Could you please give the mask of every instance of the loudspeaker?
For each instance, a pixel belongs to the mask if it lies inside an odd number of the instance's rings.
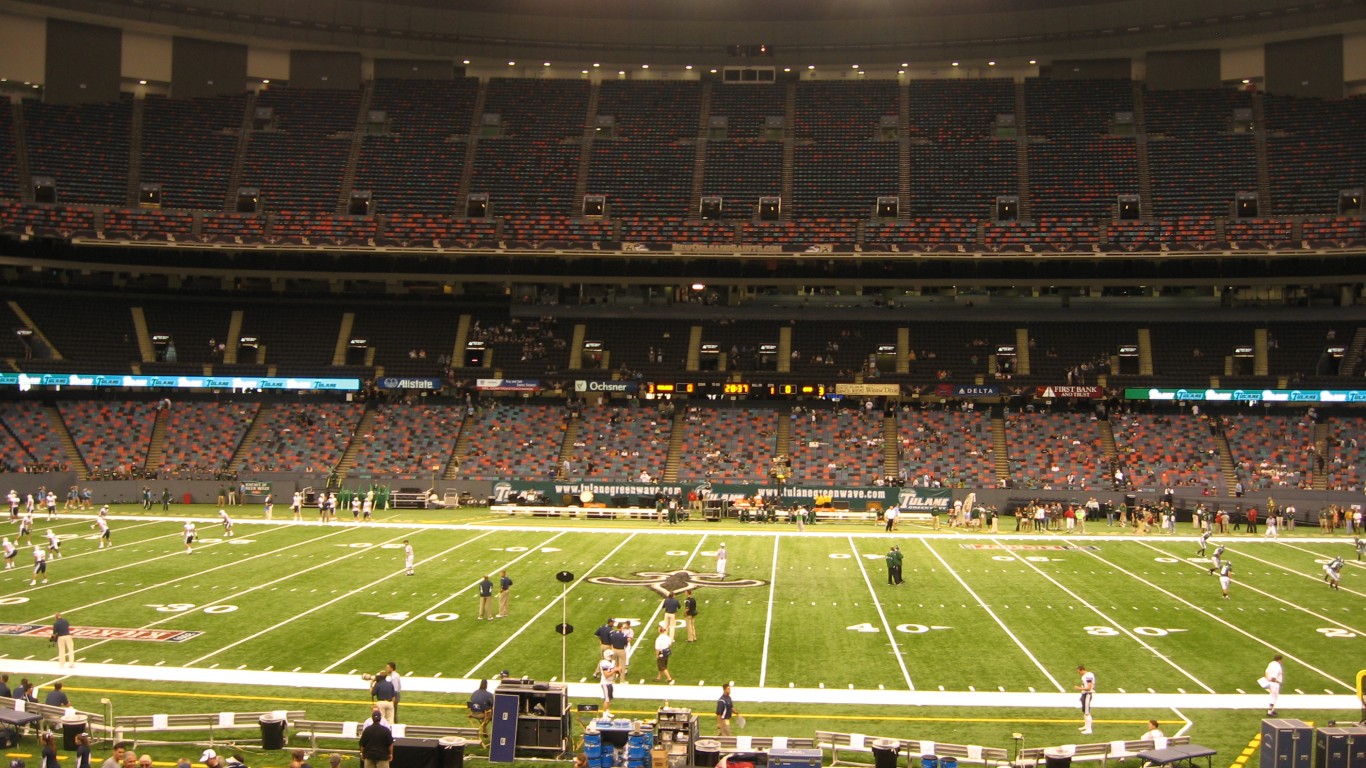
[[[57,186],[55,178],[48,176],[32,176],[32,186],[33,198],[35,203],[45,203],[52,204],[57,202]]]
[[[489,195],[485,193],[468,194],[466,209],[466,216],[469,218],[487,218],[489,210]]]
[[[405,738],[395,738],[393,749],[394,758],[391,763],[391,768],[442,768],[439,741],[435,739]]]
[[[781,209],[781,198],[776,196],[765,196],[759,198],[758,205],[758,218],[763,221],[774,221],[780,219]]]
[[[595,194],[593,195],[587,195],[584,197],[582,210],[585,217],[601,217],[605,215],[605,195]]]

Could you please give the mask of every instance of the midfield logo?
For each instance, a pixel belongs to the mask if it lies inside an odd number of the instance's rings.
[[[642,586],[648,588],[662,596],[667,596],[670,592],[681,593],[691,589],[710,588],[719,588],[728,589],[758,587],[768,585],[767,581],[752,579],[736,579],[713,573],[698,573],[687,570],[679,570],[672,572],[638,572],[635,579],[609,576],[589,578],[588,582],[611,586]]]

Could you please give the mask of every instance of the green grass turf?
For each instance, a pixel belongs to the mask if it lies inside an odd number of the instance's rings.
[[[671,667],[680,684],[819,689],[1071,692],[1079,662],[1099,675],[1095,741],[1137,737],[1152,715],[1171,733],[1189,716],[1194,740],[1220,750],[1219,763],[1230,765],[1258,730],[1260,711],[1181,709],[1181,693],[1259,693],[1254,682],[1273,652],[1287,655],[1285,692],[1346,694],[1366,655],[1361,652],[1366,623],[1360,566],[1350,561],[1339,592],[1323,585],[1320,561],[1339,553],[1352,558],[1349,537],[1270,543],[1244,533],[1222,536],[1236,570],[1232,600],[1224,601],[1186,526],[1182,538],[1135,541],[1121,530],[1092,525],[1081,548],[1004,550],[952,532],[931,539],[886,534],[866,524],[821,525],[800,536],[790,526],[693,523],[664,531],[651,522],[509,519],[481,509],[381,513],[390,526],[261,526],[259,507],[235,507],[236,537],[223,539],[212,506],[173,507],[174,521],[156,521],[162,511],[118,504],[111,512],[148,518],[113,521],[115,548],[98,552],[89,519],[36,520],[38,539],[48,527],[65,537],[63,558],[50,562],[49,584],[29,587],[26,552],[18,569],[0,575],[0,607],[7,623],[46,623],[60,609],[78,626],[145,627],[202,632],[186,643],[79,642],[82,661],[227,669],[360,673],[394,658],[410,677],[486,677],[505,669],[542,680],[561,678],[561,611],[577,629],[565,642],[567,681],[588,681],[598,653],[592,631],[607,617],[635,619],[643,636],[661,617],[660,596],[646,587],[576,581],[565,590],[555,573],[645,581],[678,569],[712,572],[716,546],[727,543],[731,575],[749,586],[698,589],[700,643],[679,645]],[[1027,745],[1076,742],[1079,716],[1073,709],[740,703],[752,734],[801,736],[818,728],[1009,747],[1011,733],[1024,732]],[[368,708],[358,692],[76,678],[66,686],[82,709],[110,697],[117,714],[299,708],[320,719],[357,718]],[[475,583],[505,567],[515,581],[512,615],[497,622],[476,622]],[[464,725],[463,697],[409,692],[405,721]],[[1106,708],[1106,693],[1151,691],[1171,694],[1171,708],[1150,712]],[[51,655],[42,638],[2,637],[0,660]],[[906,585],[888,587],[883,556],[894,543],[906,554]],[[670,694],[660,685],[657,699],[621,699],[617,712],[642,717]],[[1359,712],[1286,711],[1281,715],[1315,721],[1356,720]],[[1041,546],[1068,544],[1065,534],[1029,539],[1003,532],[996,540]],[[180,522],[197,517],[202,540],[185,556]],[[416,548],[417,576],[403,576],[401,542],[407,537]],[[653,678],[648,636],[630,679]],[[179,757],[184,749],[151,750],[158,759]],[[690,704],[706,713],[711,699]]]

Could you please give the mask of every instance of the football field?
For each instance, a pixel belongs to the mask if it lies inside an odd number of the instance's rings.
[[[48,583],[31,585],[31,547],[21,546],[18,565],[0,578],[0,670],[57,674],[45,629],[59,610],[76,626],[78,664],[68,688],[90,678],[188,685],[306,688],[364,697],[360,675],[397,661],[407,696],[462,694],[497,673],[569,682],[576,702],[598,701],[596,628],[609,618],[636,627],[628,684],[619,686],[620,706],[644,712],[669,698],[707,711],[721,683],[734,682],[737,702],[806,711],[919,706],[989,710],[992,718],[1074,709],[1078,663],[1096,673],[1098,720],[1106,710],[1240,712],[1253,729],[1268,701],[1256,682],[1273,655],[1283,655],[1286,676],[1279,711],[1341,712],[1341,720],[1357,720],[1356,676],[1366,663],[1366,563],[1356,562],[1351,538],[1302,529],[1275,542],[1244,533],[1215,536],[1234,572],[1228,600],[1188,526],[1179,535],[1138,537],[1093,524],[1090,535],[936,532],[911,526],[892,535],[870,525],[756,525],[508,519],[483,510],[390,512],[375,523],[297,524],[242,507],[231,538],[213,518],[216,508],[177,509],[174,518],[128,506],[113,508],[112,546],[101,550],[89,515],[35,521],[34,544],[51,528],[62,540],[62,557],[49,560]],[[666,592],[692,588],[699,604],[698,643],[686,643],[681,627],[670,666],[676,685],[656,684],[653,644]],[[477,583],[505,570],[513,580],[510,616],[478,621]],[[894,545],[905,555],[904,585],[890,586],[885,556]],[[1322,565],[1337,554],[1347,558],[1340,591],[1326,585]],[[195,516],[200,538],[187,555],[182,524]],[[403,541],[415,548],[415,574],[405,575]],[[723,543],[729,555],[725,574],[717,573],[716,552]],[[1137,738],[1130,725],[1107,738]],[[555,629],[564,621],[575,628],[565,639]]]

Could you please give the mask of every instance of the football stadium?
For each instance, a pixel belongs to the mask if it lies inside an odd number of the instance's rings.
[[[11,768],[304,768],[460,768],[466,761],[606,768],[1066,768],[1091,761],[1120,768],[1366,768],[1366,210],[1366,1],[932,0],[819,2],[564,0],[0,0],[0,445],[0,538],[0,747]]]

